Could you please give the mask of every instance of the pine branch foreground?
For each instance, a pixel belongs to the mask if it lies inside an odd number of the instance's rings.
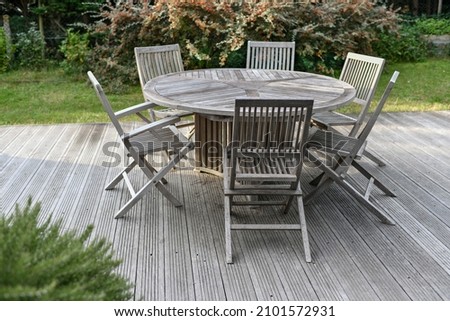
[[[132,285],[126,280],[114,272],[121,262],[113,257],[111,246],[105,239],[96,239],[88,242],[93,230],[93,226],[89,226],[79,235],[71,231],[62,233],[61,222],[52,222],[50,217],[44,223],[39,224],[40,203],[32,204],[31,197],[23,209],[17,206],[13,215],[7,216],[0,213],[0,300],[129,300],[132,296],[130,290]]]

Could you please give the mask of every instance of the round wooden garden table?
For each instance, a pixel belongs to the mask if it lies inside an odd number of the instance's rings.
[[[351,85],[331,77],[306,72],[250,69],[223,69],[207,69],[187,71],[163,75],[152,79],[144,86],[144,96],[150,101],[161,106],[190,111],[195,114],[195,136],[196,144],[195,155],[196,167],[204,171],[211,172],[216,174],[221,172],[221,163],[222,145],[226,143],[230,133],[230,123],[234,114],[235,98],[287,99],[314,99],[314,113],[332,110],[348,104],[354,99],[356,91]]]

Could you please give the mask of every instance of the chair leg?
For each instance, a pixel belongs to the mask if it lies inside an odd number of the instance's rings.
[[[231,228],[231,210],[232,196],[225,196],[224,203],[224,212],[225,228],[225,232],[226,254],[226,263],[230,264],[233,263],[232,254],[232,249]]]
[[[363,156],[367,157],[369,159],[380,166],[381,167],[386,166],[386,163],[382,161],[379,157],[376,156],[372,153],[366,150],[363,151]]]
[[[149,112],[150,119],[153,123],[153,121],[157,121],[157,117],[156,116],[153,108],[151,108],[148,110]]]
[[[111,182],[106,185],[105,190],[109,190],[114,189],[117,184],[123,179],[123,175],[124,173],[128,174],[137,164],[137,162],[133,160],[131,163],[118,174],[117,174]],[[155,168],[146,160],[144,158],[144,162],[145,166],[149,168],[153,173],[157,172]],[[160,183],[167,184],[167,180],[164,178],[162,178]]]
[[[373,179],[373,184],[376,186],[388,196],[395,197],[396,197],[396,195],[382,183],[367,171],[361,164],[356,161],[353,161],[352,164],[355,169],[356,169],[363,175],[368,179]]]
[[[346,181],[343,178],[339,177],[335,181],[336,183],[340,185],[355,198],[366,207],[369,211],[380,219],[382,223],[390,225],[395,225],[394,221],[386,214],[381,211],[367,198],[358,191]]]
[[[123,217],[129,209],[130,209],[154,186],[170,201],[177,207],[182,206],[182,204],[161,184],[160,179],[161,173],[159,173],[151,178],[147,175],[150,179],[134,196],[119,210],[115,216],[116,219]],[[146,168],[142,170],[148,174],[149,169]]]
[[[123,178],[124,173],[127,174],[137,165],[136,161],[133,160],[131,163],[118,174],[117,174],[111,182],[106,185],[105,190],[109,190],[114,189],[114,188]]]
[[[161,179],[171,170],[172,170],[179,161],[190,149],[185,146],[179,153],[175,155],[165,167],[154,175],[151,169],[145,166],[141,167],[143,171],[150,180],[150,182],[145,185],[146,186],[151,182],[152,182],[159,191],[176,207],[181,207],[183,204],[161,183]],[[142,157],[139,157],[140,161],[140,164],[145,164],[146,160]],[[145,188],[143,187],[141,190]]]
[[[159,181],[154,181],[155,187],[176,207],[182,206],[182,203],[171,193],[161,184],[167,184],[167,180],[164,177],[164,175],[160,175],[160,173],[146,160],[144,156],[139,156],[139,165],[144,173],[150,181],[153,181],[155,176],[156,175],[160,177]],[[169,165],[170,163],[165,166],[171,168],[175,165]]]
[[[335,182],[341,186],[368,209],[373,214],[379,218],[383,223],[391,225],[395,225],[394,221],[387,215],[382,212],[367,198],[363,195],[347,182],[344,178],[344,172],[345,168],[343,167],[337,169],[337,173],[335,170],[331,169],[324,165],[317,162],[318,166],[325,174],[318,186],[304,198],[305,204],[322,193],[331,183]],[[354,160],[352,164],[356,163]],[[316,157],[315,161],[318,161]]]
[[[145,166],[149,168],[152,173],[157,173],[157,171],[144,157],[143,159]],[[159,181],[163,184],[167,184],[168,182],[164,177]]]
[[[336,155],[337,156],[330,157],[326,156],[327,158],[327,162],[330,162],[330,164],[326,164],[326,166],[332,167],[335,169],[339,167],[340,167],[344,160],[344,159]],[[318,186],[322,179],[325,174],[323,171],[321,174],[320,174],[315,178],[311,181],[308,183],[313,186]],[[319,162],[317,158],[315,158],[314,162],[320,166],[321,163]]]
[[[324,164],[316,157],[313,154],[309,153],[308,154],[309,159],[323,172],[319,176],[314,179],[313,182],[317,181],[317,187],[307,194],[303,199],[304,204],[308,204],[312,200],[318,196],[323,192],[336,180],[335,177],[341,178],[335,171]],[[342,166],[341,171],[345,170]]]
[[[312,200],[321,194],[335,181],[326,175],[321,175],[321,179],[317,186],[303,198],[304,203],[307,204]]]
[[[304,209],[303,203],[302,196],[298,196],[297,199],[299,216],[300,220],[301,230],[304,249],[306,262],[311,262],[311,257],[307,227]]]
[[[287,214],[294,198],[294,196],[289,196],[285,204],[285,205],[284,209],[283,214]]]
[[[162,178],[178,163],[180,159],[186,155],[191,149],[187,146],[181,149],[177,155],[175,155],[165,167],[158,172],[153,173],[154,169],[150,164],[150,168],[146,166],[146,161],[144,157],[130,151],[134,159],[137,160],[137,164],[142,170],[149,179],[149,180],[119,211],[114,218],[119,218],[123,217],[128,210],[139,200],[142,198],[145,193],[149,191],[151,187],[155,186],[167,199],[177,207],[182,206],[182,203],[168,190],[164,186],[161,182]]]
[[[320,174],[308,183],[311,185],[314,186],[318,186],[319,183],[324,175],[323,171],[321,174]]]
[[[141,194],[142,189],[133,197],[118,211],[114,217],[116,219],[122,218],[143,196],[144,195],[143,191]],[[147,190],[144,191],[147,192]]]

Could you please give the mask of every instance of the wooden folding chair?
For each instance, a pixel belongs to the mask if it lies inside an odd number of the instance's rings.
[[[348,83],[356,89],[356,99],[353,101],[361,106],[361,110],[356,118],[335,111],[319,113],[312,116],[312,124],[323,129],[336,131],[338,133],[342,133],[335,127],[344,126],[353,126],[350,131],[350,136],[355,137],[358,133],[365,120],[370,107],[373,96],[375,92],[384,67],[385,59],[354,53],[348,53],[339,79]],[[373,154],[366,150],[363,154],[381,167],[386,164]]]
[[[226,243],[226,263],[232,263],[232,247],[231,230],[246,230],[250,229],[273,230],[300,229],[302,233],[303,244],[307,263],[311,260],[305,215],[303,205],[300,178],[303,160],[303,144],[308,135],[313,104],[313,100],[264,100],[240,99],[236,101],[232,132],[232,141],[224,150],[224,204]],[[297,199],[299,218],[299,224],[237,224],[231,223],[231,215],[233,206],[275,205],[282,205],[286,214],[294,198]],[[284,199],[267,199],[274,195]],[[250,200],[242,200],[242,196],[250,196]],[[265,195],[266,199],[259,199],[258,195]]]
[[[294,70],[295,52],[295,42],[275,42],[253,41],[248,41],[247,48],[247,56],[246,69],[259,69],[282,70]]]
[[[135,47],[134,49],[136,62],[142,91],[144,91],[145,84],[150,80],[158,76],[176,72],[180,72],[184,71],[180,48],[178,44],[143,47]],[[150,112],[152,120],[160,119],[173,116],[182,117],[193,116],[192,112],[169,108],[156,109],[152,108]],[[193,126],[194,125],[193,121],[184,121],[183,123],[177,124],[177,127]],[[188,135],[190,137],[193,133],[193,128]]]
[[[399,72],[395,71],[388,84],[381,99],[378,104],[374,112],[360,133],[357,137],[347,136],[335,133],[335,132],[318,129],[309,138],[307,144],[306,154],[309,160],[322,170],[323,174],[317,177],[311,184],[318,186],[304,198],[306,204],[318,196],[330,186],[334,182],[342,187],[380,219],[383,223],[390,224],[394,224],[394,222],[390,217],[375,206],[370,199],[370,194],[375,185],[387,195],[395,197],[394,193],[377,179],[357,161],[363,152],[369,135],[397,79]],[[348,171],[351,166],[357,170],[369,180],[366,190],[362,193],[353,185],[348,180]]]
[[[154,106],[150,103],[144,103],[114,112],[101,86],[91,71],[89,71],[88,76],[104,109],[108,115],[118,134],[128,155],[132,159],[131,163],[118,174],[105,188],[107,190],[112,189],[123,179],[132,197],[116,214],[114,218],[120,218],[154,186],[171,202],[176,206],[182,206],[181,202],[165,188],[164,184],[168,182],[163,178],[189,151],[193,149],[194,145],[184,137],[174,125],[181,119],[178,117],[170,117],[148,123],[129,132],[124,131],[119,119],[123,117],[136,114],[143,119],[148,121],[142,112]],[[161,151],[170,152],[173,157],[157,171],[145,157]],[[128,173],[135,167],[140,168],[149,180],[136,192],[132,185]]]

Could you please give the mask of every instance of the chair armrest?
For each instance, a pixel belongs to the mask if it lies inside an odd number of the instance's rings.
[[[155,130],[170,125],[172,125],[180,121],[180,117],[168,117],[163,119],[162,119],[148,124],[140,127],[128,133],[126,133],[121,137],[124,139],[128,139],[147,131]]]
[[[156,106],[154,103],[148,102],[143,102],[145,103],[138,104],[119,111],[115,113],[115,115],[117,118],[121,118],[126,116],[135,114],[141,111],[151,109],[155,107]]]

